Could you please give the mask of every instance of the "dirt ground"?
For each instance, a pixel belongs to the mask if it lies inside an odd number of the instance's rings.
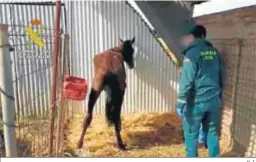
[[[76,149],[76,145],[80,135],[82,126],[83,116],[76,116],[71,120],[69,122],[65,144],[65,156],[92,157],[185,157],[185,150],[181,135],[181,121],[175,114],[165,113],[143,113],[145,114],[128,115],[122,116],[122,136],[124,141],[128,148],[128,151],[119,151],[116,146],[115,134],[114,133],[114,128],[108,128],[104,116],[96,115],[94,117],[91,125],[85,137],[84,147],[79,150]],[[224,156],[229,151],[227,138],[222,137],[220,141],[221,149],[221,154]],[[199,147],[199,157],[207,157],[207,150],[203,147]]]

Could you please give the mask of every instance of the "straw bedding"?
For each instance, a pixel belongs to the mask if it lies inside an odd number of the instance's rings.
[[[98,115],[94,115],[92,123],[85,137],[84,147],[79,150],[75,148],[81,132],[83,117],[78,115],[73,117],[69,122],[65,144],[66,156],[93,157],[185,157],[185,150],[181,135],[181,121],[175,114],[167,113],[144,113],[140,114],[126,115],[122,116],[122,136],[124,141],[127,146],[128,151],[119,151],[116,145],[116,140],[114,130],[114,128],[108,128],[104,116]],[[227,140],[223,137],[220,142],[222,150],[222,154],[228,151],[227,146]],[[199,156],[203,157],[207,157],[207,150],[200,146],[199,152]]]
[[[48,154],[47,144],[47,140],[49,136],[48,125],[49,125],[47,121],[45,120],[28,120],[15,124],[17,125],[16,129],[17,151],[17,156],[20,157],[46,157]],[[0,151],[0,157],[4,157],[5,155],[5,148],[1,148]]]
[[[29,120],[31,121],[27,122],[20,123],[18,129],[16,130],[17,144],[17,152],[18,156],[23,157],[46,157],[48,154],[47,150],[48,151],[47,147],[49,135],[49,125],[47,120]]]

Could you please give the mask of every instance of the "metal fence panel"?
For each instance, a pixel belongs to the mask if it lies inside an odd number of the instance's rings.
[[[54,5],[32,5],[0,4],[0,23],[9,25],[9,36],[11,44],[15,49],[15,50],[12,54],[14,69],[14,73],[16,77],[14,81],[18,93],[20,94],[16,94],[18,102],[15,103],[20,103],[22,105],[16,106],[16,109],[21,106],[21,110],[15,110],[23,114],[36,114],[40,115],[41,111],[46,110],[48,107],[49,94],[45,94],[45,96],[41,96],[45,92],[49,92],[50,86],[51,77],[50,72],[52,51],[53,35],[53,21]],[[38,19],[42,21],[43,31],[41,36],[45,43],[45,48],[41,48],[35,45],[30,45],[32,47],[26,48],[27,43],[29,42],[29,38],[25,34],[26,27],[29,26],[29,22],[34,19]],[[40,107],[40,108],[32,102],[33,108],[23,108],[31,105],[24,106],[27,101],[37,98],[40,100],[40,96],[46,101],[41,101],[41,103],[48,106]],[[64,7],[63,9],[62,24],[62,28],[65,33],[65,25]]]
[[[124,102],[123,111],[129,113],[149,111],[166,112],[174,111],[174,101],[170,98],[176,96],[177,71],[176,67],[172,64],[155,38],[152,34],[147,25],[137,13],[126,2],[114,1],[77,1],[73,2],[66,2],[67,14],[70,16],[68,26],[68,30],[71,36],[71,51],[73,75],[85,78],[89,81],[89,85],[90,87],[93,75],[93,65],[92,60],[94,55],[116,45],[119,36],[124,39],[128,39],[136,36],[135,51],[136,68],[133,70],[127,70],[127,89]],[[105,108],[105,94],[102,94],[97,103],[95,109],[95,113],[102,113]],[[82,108],[83,113],[87,105],[87,100],[81,105],[72,106]]]
[[[9,38],[11,46],[15,49],[11,54],[12,59],[14,82],[13,80],[15,96],[15,106],[17,126],[16,132],[18,141],[18,156],[43,156],[47,155],[47,143],[49,135],[48,130],[48,120],[47,122],[48,114],[51,79],[51,62],[53,42],[54,3],[0,3],[0,23],[9,25]],[[40,27],[42,30],[40,37],[46,45],[43,49],[36,44],[34,43],[29,44],[30,39],[26,34],[27,27],[29,27],[29,25],[34,32],[39,32]],[[62,17],[61,24],[63,32],[65,32],[65,11],[63,6],[62,9]],[[31,24],[31,20],[40,20],[41,24],[38,26]]]

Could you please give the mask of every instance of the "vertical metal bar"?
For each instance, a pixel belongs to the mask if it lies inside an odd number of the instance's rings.
[[[163,112],[166,112],[168,107],[169,107],[169,105],[170,97],[167,97],[167,93],[169,95],[170,93],[170,89],[165,88],[166,84],[167,86],[169,82],[169,77],[168,77],[170,74],[170,72],[168,64],[169,64],[173,63],[167,58],[163,61],[165,61],[165,69],[164,73],[165,79],[164,77],[165,81],[163,87],[164,93],[163,91],[164,97],[164,101],[163,99],[164,103]],[[164,57],[164,55],[160,56],[163,57]]]
[[[170,68],[170,73],[169,82],[170,84],[170,81],[175,83],[175,84],[172,83],[171,89],[170,100],[171,98],[170,103],[172,109],[173,105],[174,95],[173,95],[175,92],[176,85],[176,80],[174,76],[173,77],[174,73],[174,69],[175,69],[172,63],[170,65],[171,70]]]
[[[61,125],[60,132],[61,136],[60,137],[60,141],[61,141],[59,145],[59,155],[61,155],[63,154],[64,136],[64,127],[66,123],[67,117],[67,111],[68,105],[64,103],[66,103],[66,99],[63,98],[63,94],[61,90],[60,95],[60,109],[62,109],[61,113],[61,117],[59,121],[59,122]],[[68,62],[67,58],[69,50],[69,35],[65,34],[64,37],[63,60],[63,76],[61,78],[61,84],[63,84],[65,75],[66,75],[68,71],[66,67],[67,63],[66,65],[67,60]]]
[[[50,130],[49,149],[49,156],[52,156],[53,150],[53,140],[54,124],[56,112],[56,84],[57,68],[59,51],[60,41],[60,22],[61,6],[61,2],[58,0],[56,0],[55,10],[54,25],[54,47],[52,63],[52,79],[51,94],[50,116]]]
[[[158,80],[157,82],[157,79],[154,79],[154,83],[157,88],[154,88],[155,100],[154,107],[157,107],[158,112],[159,111],[161,106],[160,103],[161,96],[157,94],[160,92],[156,91],[158,90],[156,89],[160,87]],[[156,71],[160,73],[160,74],[157,74],[157,75],[160,79],[159,78],[160,82],[162,81],[161,78],[162,80],[161,76],[161,62],[159,57],[157,57],[155,62],[157,66],[157,70]],[[158,53],[156,52],[161,51],[161,49],[155,42],[154,48],[155,48],[154,52],[155,51],[154,53]]]
[[[72,52],[69,52],[69,57],[68,55],[69,61],[69,71],[68,75],[73,74],[74,74],[74,67],[75,65],[73,61],[74,61],[73,56],[74,58],[74,44],[75,34],[73,30],[74,22],[73,13],[74,15],[74,2],[71,1],[66,3],[69,4],[68,7],[67,11],[68,11],[69,18],[68,19],[70,23],[68,24],[70,25],[67,24],[69,28],[70,36],[70,40],[71,40],[69,44],[69,50]],[[68,113],[72,118],[73,116],[73,107],[74,103],[72,99],[71,101],[69,101]]]
[[[98,1],[94,1],[95,6],[94,4],[95,20],[95,24],[94,22],[96,31],[95,34],[96,34],[95,36],[97,44],[96,42],[96,46],[97,45],[95,48],[97,49],[96,52],[97,53],[101,52],[101,47],[102,43],[100,35],[103,33],[101,33],[102,31],[100,30],[101,17],[102,15],[100,13],[100,3],[102,2]],[[100,107],[101,111],[104,109],[102,109],[105,105],[104,101],[103,100],[102,101],[103,97],[101,97],[100,103]],[[103,96],[104,95],[106,94],[101,95]]]
[[[142,105],[143,112],[147,111],[147,109],[145,105],[145,98],[143,94],[146,94],[146,86],[144,81],[143,80],[145,76],[146,75],[144,74],[140,74],[143,75],[144,75],[144,76],[142,76],[143,79],[142,80],[142,88],[140,90],[141,99],[140,103],[141,101],[141,107]],[[142,25],[142,35],[141,35],[143,43],[142,46],[143,46],[145,47],[144,41],[145,42],[146,42],[146,38],[147,40],[146,35],[147,34],[145,28],[145,27],[141,21]],[[145,48],[142,53],[142,57],[143,59],[142,63],[145,64],[145,54],[146,56],[145,52],[146,54]],[[144,67],[143,72],[145,69]]]
[[[45,59],[46,67],[48,64],[49,68],[45,68],[45,74],[46,76],[45,81],[46,79],[45,91],[47,92],[45,98],[46,96],[46,104],[49,104],[50,102],[50,95],[49,93],[52,79],[51,76],[51,62],[50,64],[51,59],[50,58],[46,60]],[[52,17],[51,13],[52,7],[44,6],[44,10],[46,11],[45,13],[44,22],[49,22],[49,27],[50,27],[54,26],[52,25],[52,21],[51,17]],[[51,38],[50,36],[49,42],[51,43],[48,43],[47,42],[46,47],[48,51],[52,51],[52,44],[54,44],[50,42],[55,38]],[[46,34],[47,34],[51,35],[52,34],[51,27],[48,32],[48,29]],[[53,52],[49,53],[52,59],[53,55]],[[45,112],[49,112],[48,110]]]
[[[84,6],[83,7],[84,2],[82,1],[80,1],[80,5],[77,8],[77,10],[79,14],[77,16],[78,20],[77,22],[80,27],[77,31],[79,32],[77,33],[81,33],[83,32],[84,22],[86,21],[81,21],[83,16]],[[77,55],[79,56],[79,66],[80,72],[79,76],[82,77],[84,77],[85,71],[86,71],[85,68],[83,61],[84,63],[84,56],[86,55],[79,55],[81,54]],[[83,51],[85,51],[83,47],[81,46],[85,46],[80,42],[86,42],[83,40],[87,38],[85,37],[83,37],[79,36],[79,40],[78,47],[79,52],[78,53],[86,53]],[[78,105],[79,103],[79,113],[84,113],[84,108],[83,110],[84,104],[84,102],[77,102]],[[93,32],[94,34],[96,33],[94,32]],[[93,24],[94,26],[94,23]]]
[[[135,48],[136,54],[135,52],[134,57],[135,64],[137,67],[136,63],[137,59],[136,61],[136,56],[138,53],[138,44],[139,40],[138,33],[138,26],[134,25],[136,24],[139,25],[138,21],[138,17],[135,13],[134,10],[132,11],[134,24],[133,25],[133,33],[135,37],[136,40],[135,45],[136,50]],[[138,80],[136,73],[133,73],[132,83],[133,87],[131,92],[132,100],[133,100],[132,107],[132,113],[135,113],[137,108],[136,106],[137,104],[137,96],[135,95],[137,90],[137,78]]]
[[[95,34],[96,33],[98,32],[96,26],[96,19],[97,11],[94,6],[95,2],[96,1],[88,1],[87,4],[89,8],[89,12],[91,24],[91,31],[93,31],[90,35],[90,40],[91,40],[89,44],[88,45],[92,47],[91,49],[91,53],[92,55],[90,59],[92,59],[97,52],[96,46],[97,42]],[[100,104],[101,104],[102,97],[100,96],[96,104],[95,105],[95,112],[97,113],[101,113],[102,111]],[[94,67],[90,65],[89,65],[91,72]],[[92,78],[91,79],[92,81]]]
[[[107,31],[109,30],[107,30],[108,24],[106,17],[107,16],[106,14],[107,10],[106,1],[101,1],[100,4],[101,2],[101,6],[100,10],[102,14],[101,15],[101,20],[100,24],[101,26],[102,24],[101,29],[99,32],[101,33],[102,51],[106,49],[107,47],[108,49],[108,41],[106,41],[108,35]],[[100,113],[101,111],[97,111],[98,114],[98,112]]]
[[[62,85],[62,57],[63,59],[62,50],[62,43],[60,43],[60,48],[58,61],[57,72],[58,70],[57,79],[57,90],[56,90],[58,94],[57,100],[60,100],[60,102],[58,102],[57,116],[57,120],[56,137],[56,146],[55,144],[56,150],[56,154],[57,156],[61,153],[59,151],[60,149],[60,145],[61,139],[60,141],[61,135],[61,128],[63,120],[62,113],[63,108],[62,105],[62,93],[60,91],[60,86],[58,85]],[[60,38],[60,42],[62,42],[61,40]]]
[[[39,77],[40,93],[39,91],[40,95],[40,100],[39,100],[41,104],[39,104],[40,112],[41,119],[42,118],[43,118],[45,107],[46,107],[44,101],[44,86],[45,82],[44,81],[44,77],[45,77],[43,73],[44,69],[44,60],[47,59],[48,55],[48,52],[46,48],[46,45],[44,48],[46,49],[46,50],[45,50],[41,48],[39,49],[41,53],[39,56],[40,61],[39,62]],[[42,17],[44,16],[43,11],[43,6],[40,6],[38,7],[40,15],[38,17],[41,15],[40,21],[42,21]]]
[[[35,43],[34,45],[34,50],[35,50],[39,51],[35,54],[35,57],[37,58],[33,58],[34,78],[33,76],[34,80],[34,94],[35,94],[34,98],[35,112],[35,116],[36,118],[40,117],[40,96],[41,98],[40,93],[40,88],[41,84],[37,84],[40,83],[39,78],[38,80],[40,69],[39,62],[39,58],[36,57],[39,57],[40,55],[40,49],[37,49],[37,45]],[[36,6],[33,6],[32,8],[31,6],[33,14],[34,18],[34,19],[38,19],[39,10],[37,9],[40,9]]]
[[[34,77],[35,73],[34,70],[35,72],[34,66],[33,68],[34,64],[34,59],[32,58],[29,59],[30,65],[29,64],[30,73],[29,73],[31,80],[30,88],[31,90],[31,94],[32,96],[30,102],[31,100],[31,109],[32,107],[30,117],[32,117],[36,114],[37,114],[36,110],[35,97],[36,99],[35,95],[36,97],[35,88],[35,82],[36,82]],[[33,10],[32,6],[28,6],[29,10],[29,19],[30,17],[29,21],[33,20],[34,16]],[[29,50],[34,50],[35,45],[33,44],[29,47],[31,49]]]
[[[153,102],[153,94],[154,96],[153,92],[153,88],[152,86],[148,86],[149,90],[150,97],[148,101],[148,103],[149,101],[148,106],[153,107],[154,107]],[[149,42],[150,51],[154,52],[152,51],[154,51],[154,44],[152,40],[152,36],[149,40],[148,38]],[[156,53],[153,53],[152,54],[150,57],[150,61],[149,59],[150,66],[155,64],[153,62],[154,60],[154,56],[152,56],[153,55]],[[154,80],[152,80],[152,75],[150,75],[150,79],[152,83]],[[153,110],[151,109],[151,111],[155,111]],[[150,35],[149,33],[148,35]],[[156,68],[155,66],[154,68]],[[154,70],[155,72],[155,69]]]
[[[6,156],[9,157],[13,157],[17,156],[16,143],[15,130],[14,123],[15,125],[14,115],[15,117],[14,102],[14,98],[12,97],[14,93],[11,63],[11,58],[9,52],[8,30],[8,26],[6,25],[1,25],[0,23],[0,74],[1,78],[0,76],[1,100],[3,117],[4,127],[4,133],[6,152]]]
[[[46,39],[45,50],[47,54],[47,56],[42,59],[42,76],[45,76],[41,78],[43,83],[42,88],[42,93],[45,93],[41,96],[43,96],[43,116],[45,116],[47,111],[47,105],[49,104],[48,101],[48,88],[49,79],[47,79],[48,77],[48,73],[47,71],[49,70],[48,66],[51,66],[48,63],[49,58],[47,57],[50,57],[50,51],[49,53],[48,43],[47,41],[51,40],[51,35],[50,37],[49,35],[49,40]],[[46,18],[47,16],[46,12],[46,7],[42,5],[41,10],[42,15],[41,20],[43,22],[47,22]],[[48,35],[48,31],[46,31],[51,29],[46,29],[45,34]],[[49,34],[50,35],[50,31]],[[47,36],[46,37],[47,39]]]
[[[145,36],[146,38],[145,43],[144,41],[146,47],[148,47],[149,51],[151,51],[150,49],[152,48],[149,43],[150,39],[151,41],[151,36],[146,27],[145,25]],[[153,53],[151,52],[147,52],[146,51],[144,60],[147,65],[145,66],[147,67],[151,67],[149,58],[152,57]],[[152,106],[149,105],[149,97],[146,97],[146,95],[145,96],[145,98],[144,96],[146,110],[147,112],[152,111],[153,111]],[[150,82],[150,76],[151,70],[147,69],[146,75],[145,79],[148,80],[145,82]],[[149,84],[146,84],[145,93],[146,94],[151,94],[150,93],[149,91],[150,87]]]
[[[19,101],[22,101],[21,95],[18,93],[21,88],[21,87],[18,83],[18,79],[17,79],[18,77],[17,76],[19,72],[22,69],[19,67],[17,67],[17,65],[19,66],[19,60],[17,58],[17,54],[14,50],[14,52],[11,52],[15,54],[11,55],[14,57],[10,58],[13,60],[13,76],[15,79],[14,86],[15,96],[16,100],[15,103],[15,107],[16,119],[20,120],[19,119],[20,115],[20,112],[22,112],[20,109],[22,104],[23,103]],[[16,39],[16,36],[15,38],[15,42],[16,40],[18,41],[18,39]],[[14,33],[13,30],[12,33]],[[18,43],[13,43],[16,44]],[[16,15],[15,16],[16,18]],[[15,18],[14,19],[15,21]]]
[[[25,108],[25,103],[27,94],[26,93],[25,77],[20,78],[19,74],[17,73],[20,71],[22,71],[22,75],[25,76],[25,68],[24,57],[21,52],[22,50],[22,45],[19,50],[19,48],[18,47],[18,52],[14,52],[14,58],[13,56],[14,61],[15,77],[16,77],[15,82],[16,87],[14,87],[15,91],[17,91],[16,99],[16,106],[19,106],[19,108],[16,108],[21,112],[19,115],[18,120],[20,117],[24,117],[26,111]],[[22,8],[23,7],[20,7],[17,9],[18,13],[22,13]],[[19,88],[18,83],[19,80],[23,83],[22,84]],[[22,39],[19,43],[24,44],[22,43],[24,43]],[[11,33],[14,35],[14,32]],[[16,46],[18,43],[15,43]],[[22,16],[20,17],[23,18]],[[24,14],[20,14],[22,15]],[[18,79],[19,77],[20,79]],[[18,98],[18,102],[17,100]]]
[[[91,34],[88,34],[88,37],[83,37],[86,38],[82,41],[84,41],[84,51],[86,54],[84,60],[87,63],[85,64],[84,65],[83,69],[85,72],[85,76],[88,81],[90,81],[92,80],[91,77],[92,76],[91,69],[92,66],[89,62],[93,53],[91,51],[91,47],[89,43],[90,35]],[[84,12],[83,13],[83,17],[90,21],[85,21],[83,28],[83,30],[86,32],[84,33],[92,33],[89,31],[93,31],[90,28],[91,22],[90,17],[91,13],[89,9],[90,9],[89,3],[84,1],[82,6],[81,6]],[[87,104],[88,99],[83,102],[84,103],[83,114],[86,112]],[[90,83],[89,86],[91,85]]]

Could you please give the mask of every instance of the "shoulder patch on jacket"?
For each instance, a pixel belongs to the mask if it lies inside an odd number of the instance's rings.
[[[186,62],[190,62],[190,59],[188,58],[184,58],[183,62],[186,63]]]

